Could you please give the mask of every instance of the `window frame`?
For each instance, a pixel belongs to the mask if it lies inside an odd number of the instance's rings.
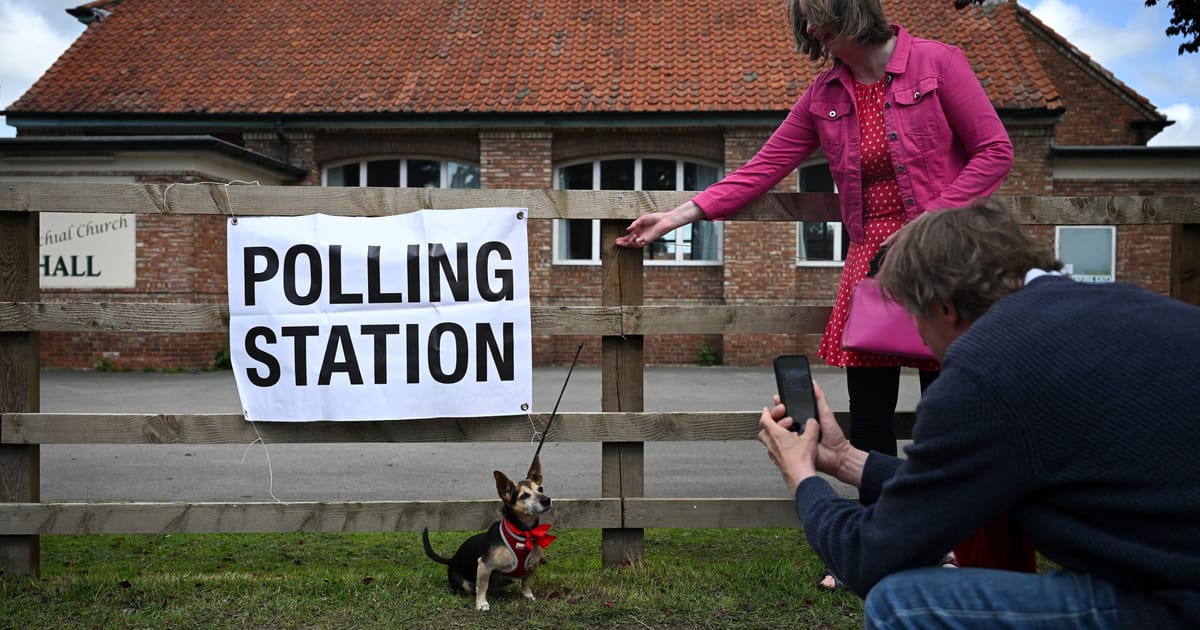
[[[796,221],[795,226],[795,259],[796,267],[811,268],[833,268],[844,267],[845,263],[843,252],[845,243],[843,239],[848,239],[848,235],[843,222],[828,221],[823,223],[839,226],[834,230],[832,249],[834,258],[830,260],[808,260],[802,256],[805,224],[814,222]],[[821,157],[807,160],[798,167],[797,192],[814,192],[805,189],[803,176],[801,172],[805,169],[829,164],[822,152]],[[833,181],[833,192],[838,193],[836,181]]]
[[[606,190],[601,187],[601,164],[608,161],[634,160],[633,182],[635,187],[630,191],[642,191],[643,167],[644,160],[671,161],[675,163],[676,191],[683,192],[684,172],[687,163],[717,169],[714,181],[719,181],[723,174],[723,165],[692,158],[658,154],[610,154],[596,157],[563,162],[554,166],[553,173],[554,190],[561,190],[562,170],[590,163],[592,167],[592,191]],[[682,228],[676,229],[675,246],[676,250],[674,259],[644,258],[643,264],[649,266],[723,266],[724,242],[723,227],[719,221],[712,221],[712,225],[717,243],[716,259],[710,260],[698,260],[679,257],[686,248]],[[600,219],[592,219],[591,244],[591,259],[575,259],[563,258],[560,254],[560,243],[563,236],[562,225],[567,219],[555,219],[552,224],[552,264],[564,266],[597,266],[601,264]]]
[[[1070,273],[1071,277],[1079,282],[1103,284],[1117,282],[1117,254],[1116,250],[1117,230],[1115,225],[1057,225],[1055,229],[1055,256],[1065,264],[1064,273]],[[1108,232],[1109,240],[1107,253],[1110,272],[1107,279],[1095,279],[1102,277],[1102,274],[1085,274],[1087,279],[1082,279],[1074,273],[1072,261],[1064,260],[1061,252],[1062,236],[1064,232],[1077,231],[1100,230]]]
[[[408,161],[420,161],[437,162],[439,166],[439,189],[452,189],[448,184],[451,180],[450,171],[450,164],[464,165],[480,169],[480,165],[462,160],[434,156],[418,155],[420,154],[399,156],[391,154],[373,155],[331,162],[321,167],[321,187],[329,187],[328,178],[330,170],[353,164],[358,164],[359,187],[368,187],[367,180],[368,163],[379,161],[394,160],[398,161],[400,188],[407,188],[408,170]],[[461,190],[479,189],[475,188],[462,188]]]

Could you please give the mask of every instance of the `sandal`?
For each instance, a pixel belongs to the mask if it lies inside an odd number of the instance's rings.
[[[824,590],[831,591],[835,591],[844,588],[844,584],[832,573],[827,571],[819,582],[818,587]]]

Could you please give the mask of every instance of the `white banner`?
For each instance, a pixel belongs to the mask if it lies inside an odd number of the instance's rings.
[[[430,210],[382,218],[357,218],[314,215],[299,217],[244,217],[228,224],[228,273],[231,357],[242,406],[247,421],[365,420],[526,414],[532,403],[532,363],[526,220],[527,210],[516,208],[484,208],[463,210]]]

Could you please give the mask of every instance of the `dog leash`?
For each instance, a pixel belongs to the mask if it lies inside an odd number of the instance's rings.
[[[584,344],[581,340],[578,345],[573,359],[549,419],[543,432],[534,456],[534,461],[536,461],[545,442],[554,421],[565,390]]]
[[[581,340],[578,345],[559,394],[551,414],[534,454],[534,461],[536,461],[549,434],[566,388],[584,345],[584,341]],[[600,292],[603,295],[611,278],[619,268],[619,264],[613,264],[603,281]],[[617,247],[614,243],[612,247]]]

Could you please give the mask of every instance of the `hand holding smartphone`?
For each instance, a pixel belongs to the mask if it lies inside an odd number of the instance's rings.
[[[810,366],[806,356],[801,354],[794,355],[778,355],[773,362],[778,392],[787,415],[794,419],[790,429],[798,433],[803,433],[807,418],[816,418],[819,422]]]

